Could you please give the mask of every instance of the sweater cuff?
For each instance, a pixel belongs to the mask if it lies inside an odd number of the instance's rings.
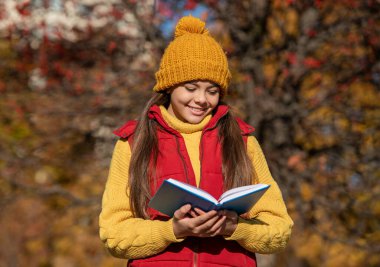
[[[171,219],[167,221],[155,221],[155,226],[153,230],[152,228],[152,241],[155,242],[164,239],[168,242],[173,243],[181,242],[185,239],[183,238],[177,238],[174,234],[172,222],[173,219]]]

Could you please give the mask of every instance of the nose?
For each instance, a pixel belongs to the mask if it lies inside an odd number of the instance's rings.
[[[202,104],[206,103],[207,100],[206,95],[204,92],[200,91],[194,96],[194,101],[198,104]]]

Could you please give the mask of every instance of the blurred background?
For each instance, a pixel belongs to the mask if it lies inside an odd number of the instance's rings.
[[[104,248],[98,236],[98,216],[101,206],[101,198],[115,141],[112,131],[128,120],[136,118],[152,92],[155,72],[164,49],[172,37],[173,26],[182,15],[191,14],[207,21],[209,29],[226,50],[234,77],[226,100],[241,117],[256,128],[255,134],[261,144],[273,175],[280,186],[295,225],[289,245],[285,251],[274,255],[258,255],[261,267],[288,266],[301,267],[380,266],[380,56],[380,0],[304,0],[198,1],[141,0],[1,0],[0,8],[0,267],[32,266],[49,267],[125,266],[125,262],[111,257]]]

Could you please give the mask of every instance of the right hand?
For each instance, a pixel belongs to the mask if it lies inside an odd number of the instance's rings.
[[[188,236],[207,237],[212,237],[222,233],[222,226],[227,217],[223,216],[220,216],[217,211],[213,210],[200,214],[196,214],[191,208],[191,204],[186,204],[180,208],[174,213],[173,220],[173,230],[176,238],[183,238]]]

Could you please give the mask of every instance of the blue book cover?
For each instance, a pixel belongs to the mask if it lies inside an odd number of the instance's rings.
[[[191,204],[193,208],[197,207],[205,211],[226,209],[235,211],[239,214],[242,214],[250,210],[250,209],[261,197],[269,187],[269,185],[263,184],[258,184],[240,187],[229,190],[222,194],[218,201],[212,195],[201,189],[171,178],[164,181],[156,193],[150,201],[148,205],[152,208],[171,217],[177,209],[186,204]]]

